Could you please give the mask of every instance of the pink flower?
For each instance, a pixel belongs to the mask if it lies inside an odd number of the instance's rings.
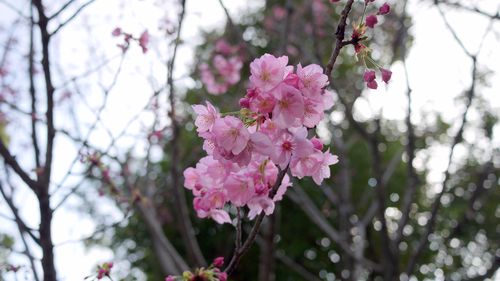
[[[291,161],[290,165],[291,173],[294,177],[302,178],[306,176],[311,176],[318,168],[322,160],[322,152],[317,150],[316,149],[313,153],[300,156],[302,157],[294,157]]]
[[[271,113],[275,107],[276,101],[276,99],[269,93],[263,93],[259,94],[250,100],[250,109],[255,112],[262,113]]]
[[[175,281],[175,277],[171,275],[170,275],[166,277],[165,280],[166,281]]]
[[[388,3],[384,3],[379,9],[377,14],[380,15],[385,15],[389,13],[390,11],[390,5]]]
[[[338,163],[338,158],[336,155],[332,155],[328,150],[321,155],[323,156],[320,163],[318,168],[312,173],[313,180],[317,185],[321,185],[323,179],[331,177],[330,176],[330,170],[329,166]]]
[[[148,49],[149,39],[149,34],[147,30],[145,30],[140,36],[139,40],[139,44],[142,49],[143,53],[146,53]]]
[[[276,142],[276,153],[272,159],[275,163],[279,165],[282,169],[286,167],[286,166],[289,162],[292,154],[293,148],[293,144],[294,144],[292,135],[288,133],[283,133]]]
[[[273,200],[266,196],[261,196],[253,199],[248,202],[247,205],[250,210],[248,214],[249,219],[253,219],[263,211],[264,211],[266,215],[271,215],[274,211],[275,205]]]
[[[292,157],[301,157],[305,155],[309,154],[313,152],[313,146],[311,142],[307,139],[307,132],[306,128],[302,127],[295,131],[293,135],[285,132],[275,141],[276,145],[276,152],[272,160],[283,169],[284,169],[289,162]]]
[[[213,264],[214,266],[219,268],[223,266],[224,264],[224,257],[218,257],[214,259]]]
[[[210,210],[206,216],[211,218],[218,223],[221,224],[227,223],[231,223],[231,219],[229,215],[226,211],[222,210],[214,209],[216,210]]]
[[[216,144],[221,148],[236,155],[243,151],[247,144],[250,138],[250,134],[240,119],[232,116],[227,116],[223,118],[217,118],[212,128],[213,133],[215,138]]]
[[[376,15],[370,15],[366,17],[366,22],[365,20],[366,26],[367,26],[371,28],[375,28],[373,27],[378,23],[378,19],[377,19]]]
[[[214,124],[216,119],[220,118],[220,115],[216,108],[209,102],[208,101],[206,102],[207,106],[199,105],[193,105],[192,107],[195,112],[197,116],[195,120],[195,124],[197,128],[197,132],[205,132],[211,130]]]
[[[292,186],[290,179],[288,175],[285,175],[280,186],[279,187],[273,199],[273,201],[277,202],[282,200],[283,196],[289,187]]]
[[[223,208],[227,200],[227,198],[225,192],[221,189],[211,189],[202,197],[203,199],[205,204],[207,204],[208,209],[218,209]]]
[[[254,152],[260,154],[264,156],[270,156],[274,154],[273,144],[270,139],[266,134],[259,132],[255,132],[251,134],[249,143],[248,144],[248,149],[251,149],[253,153]]]
[[[324,110],[328,110],[332,108],[334,104],[333,94],[332,91],[326,90],[324,90],[324,92],[322,96]]]
[[[202,63],[199,68],[201,76],[201,79],[203,83],[207,89],[208,94],[218,95],[222,94],[227,91],[228,87],[228,85],[224,83],[225,84],[218,83],[212,71],[206,63]]]
[[[340,1],[341,0],[330,0],[330,3],[336,3]]]
[[[393,73],[389,70],[382,68],[380,68],[380,69],[382,76],[382,80],[386,83],[388,83],[391,78],[392,74]]]
[[[245,108],[250,108],[250,100],[247,98],[241,98],[239,101],[239,103],[240,107]]]
[[[270,119],[266,119],[262,124],[260,127],[260,132],[264,133],[265,134],[274,142],[281,134],[282,129],[278,128],[277,124],[273,121]]]
[[[323,69],[319,65],[313,64],[307,66],[303,68],[300,63],[297,67],[297,75],[301,81],[299,89],[303,91],[306,96],[313,96],[321,94],[321,90],[328,85],[328,77],[323,73]]]
[[[293,127],[300,123],[304,115],[304,102],[300,91],[293,87],[283,84],[278,89],[275,93],[276,103],[272,113],[273,115],[272,117],[278,126],[282,128]]]
[[[224,183],[224,187],[227,191],[227,195],[232,204],[239,207],[244,206],[252,198],[255,193],[254,184],[253,180],[249,174],[245,173],[245,170],[235,174],[230,175]]]
[[[270,54],[266,54],[255,60],[250,64],[251,75],[250,78],[251,83],[256,87],[263,91],[269,91],[273,89],[282,82],[285,76],[287,69],[288,57],[284,56],[277,58]]]
[[[309,128],[312,128],[319,124],[324,115],[323,101],[321,98],[317,100],[316,99],[308,98],[310,99],[305,98],[303,125]]]
[[[183,173],[185,179],[184,184],[184,186],[188,189],[194,189],[198,181],[199,177],[199,176],[195,168],[189,167]]]
[[[240,79],[240,71],[243,65],[242,61],[238,57],[233,57],[227,60],[221,55],[216,55],[213,60],[213,64],[221,76],[227,84],[233,85],[237,83]]]
[[[366,82],[370,82],[375,80],[376,76],[375,71],[371,70],[367,70],[366,72],[365,70],[364,77],[364,81]]]

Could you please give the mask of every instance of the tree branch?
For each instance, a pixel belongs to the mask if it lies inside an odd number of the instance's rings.
[[[175,204],[178,211],[178,222],[180,225],[180,229],[189,258],[194,261],[197,266],[202,266],[206,265],[206,261],[198,244],[190,218],[185,196],[184,189],[179,183],[179,178],[180,178],[178,169],[179,157],[179,140],[180,130],[176,115],[175,92],[173,77],[176,58],[179,45],[181,41],[181,31],[185,16],[186,0],[181,0],[181,10],[179,16],[176,39],[175,38],[173,52],[170,60],[167,65],[168,70],[167,81],[167,87],[169,92],[168,99],[170,107],[169,115],[171,122],[172,134],[172,138],[170,142],[171,149],[170,150],[171,155],[170,172],[173,193],[175,197]]]
[[[15,172],[32,190],[36,192],[39,186],[38,182],[32,179],[20,166],[18,162],[14,156],[10,154],[9,150],[7,148],[2,140],[0,138],[0,156],[1,154],[5,161]]]
[[[55,30],[50,33],[50,36],[52,36],[56,34],[58,32],[70,22],[84,10],[88,5],[92,4],[95,0],[89,0],[77,9],[70,17],[60,24],[59,25]],[[56,14],[47,19],[49,19],[49,20],[53,18],[59,14],[63,10],[56,12]],[[66,8],[65,5],[64,5],[62,9],[64,10]]]
[[[30,84],[29,89],[30,94],[31,98],[31,128],[32,132],[31,134],[34,151],[35,161],[36,165],[36,169],[41,168],[40,155],[40,151],[36,127],[37,119],[36,103],[37,103],[36,97],[34,75],[35,75],[34,64],[34,26],[33,9],[30,5],[30,30],[29,51],[28,62],[29,60],[28,75]]]
[[[332,71],[335,63],[342,47],[344,47],[343,41],[345,37],[345,29],[347,25],[347,19],[352,7],[354,0],[348,0],[341,14],[341,18],[337,26],[336,33],[335,31],[336,39],[335,46],[330,57],[327,65],[325,69],[325,73],[330,80]]]
[[[426,226],[424,234],[421,237],[416,248],[415,248],[414,253],[410,258],[406,269],[406,273],[408,276],[412,274],[419,258],[428,242],[428,236],[433,233],[439,209],[441,205],[441,199],[443,195],[447,190],[446,186],[450,177],[450,169],[456,145],[461,142],[464,129],[466,122],[467,114],[471,105],[474,96],[477,77],[477,64],[476,57],[472,56],[473,63],[472,70],[472,83],[467,93],[467,98],[466,107],[462,116],[461,124],[458,131],[454,137],[453,140],[448,158],[448,166],[445,172],[444,179],[442,183],[442,189],[433,202],[431,209],[431,216]]]

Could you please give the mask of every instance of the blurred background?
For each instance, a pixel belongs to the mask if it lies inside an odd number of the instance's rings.
[[[202,141],[196,133],[191,105],[209,101],[223,111],[236,111],[248,85],[249,62],[265,53],[289,56],[291,64],[327,64],[335,42],[335,30],[347,1],[305,0],[248,1],[232,0],[56,0],[50,1],[0,0],[0,280],[83,280],[88,276],[95,278],[97,265],[113,261],[112,280],[164,280],[165,276],[206,265],[219,255],[229,260],[234,249],[235,227],[197,218],[192,208],[192,194],[184,192],[182,172],[203,157]],[[378,24],[366,33],[374,62],[393,72],[391,81],[375,90],[367,89],[362,79],[366,66],[357,60],[352,45],[343,48],[333,70],[329,88],[334,91],[335,104],[315,131],[341,162],[332,167],[332,177],[318,187],[309,179],[295,180],[274,214],[265,219],[256,241],[230,280],[500,280],[500,179],[500,51],[500,5],[499,1],[460,0],[388,1],[392,12],[378,18]],[[223,76],[205,77],[203,69],[214,69],[216,55],[242,63],[239,80],[227,82]],[[346,39],[363,15],[364,1],[354,1],[347,23]],[[376,0],[368,6],[367,14],[374,14],[384,1]],[[253,222],[246,220],[242,228],[248,232]]]

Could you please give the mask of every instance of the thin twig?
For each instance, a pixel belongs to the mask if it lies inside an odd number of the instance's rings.
[[[176,102],[175,87],[173,77],[178,48],[181,42],[181,32],[185,16],[186,6],[186,0],[181,0],[181,10],[179,15],[176,38],[175,37],[174,46],[171,58],[167,64],[167,78],[168,100],[170,107],[169,117],[171,121],[172,137],[170,144],[171,159],[170,168],[170,173],[173,193],[175,197],[175,202],[178,213],[178,219],[183,240],[188,252],[188,256],[195,262],[197,266],[202,266],[206,265],[206,261],[200,248],[189,216],[189,212],[183,187],[179,183],[179,173],[178,169],[179,157],[179,144],[180,130],[176,113]]]
[[[329,60],[324,72],[330,80],[333,68],[341,49],[346,45],[342,44],[345,37],[345,31],[347,24],[347,19],[352,7],[354,0],[348,0],[344,7],[344,8],[341,14],[341,18],[337,26],[336,33],[335,31],[336,39],[335,46]]]
[[[55,30],[50,33],[51,36],[55,35],[57,33],[64,27],[69,23],[85,9],[88,5],[92,4],[95,0],[89,0],[77,9],[70,17],[60,24],[59,25]],[[51,19],[50,17],[49,20]]]
[[[253,243],[260,229],[261,224],[265,214],[263,210],[257,217],[251,230],[247,238],[239,249],[235,252],[228,265],[224,270],[229,275],[231,275],[238,265],[241,259],[244,255],[249,249]],[[284,178],[288,170],[288,166],[279,172],[276,183],[270,191],[268,197],[272,199],[276,193]]]

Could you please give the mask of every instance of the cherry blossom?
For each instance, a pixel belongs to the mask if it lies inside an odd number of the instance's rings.
[[[247,208],[247,217],[253,219],[260,214],[271,215],[274,211],[276,202],[282,200],[283,196],[291,185],[291,178],[285,174],[278,183],[279,171],[290,168],[292,176],[300,178],[311,177],[318,185],[330,176],[330,166],[338,162],[338,158],[327,150],[323,152],[323,143],[315,136],[309,138],[310,128],[314,128],[324,118],[324,112],[333,106],[333,93],[324,89],[330,83],[319,65],[297,65],[295,72],[293,66],[288,65],[288,56],[276,57],[268,53],[250,63],[250,85],[245,96],[238,101],[242,109],[236,112],[222,114],[209,102],[204,105],[194,105],[193,109],[196,114],[195,124],[199,136],[204,139],[203,149],[209,154],[198,161],[195,167],[188,167],[184,172],[184,186],[191,191],[194,196],[193,206],[199,218],[210,218],[219,223],[231,223],[230,207]],[[221,56],[217,67],[221,73],[226,70],[226,59]],[[375,72],[369,74],[368,80],[375,81]]]
[[[366,17],[366,22],[365,20],[366,26],[367,26],[371,28],[375,28],[374,27],[378,22],[377,16],[375,15],[370,15]]]
[[[288,57],[284,56],[277,58],[270,54],[266,54],[261,57],[255,60],[250,64],[250,68],[251,72],[250,81],[252,82],[253,86],[257,87],[266,92],[271,90],[280,84],[283,80],[285,76],[287,69]]]
[[[379,9],[377,14],[380,15],[385,15],[389,13],[390,11],[390,5],[388,3],[384,3]]]
[[[380,69],[382,76],[382,80],[386,83],[388,83],[391,78],[392,74],[393,73],[389,70],[382,68],[380,68]]]
[[[201,63],[199,67],[200,75],[201,80],[209,94],[216,95],[220,95],[226,93],[230,87],[238,83],[241,78],[240,74],[243,63],[241,58],[237,53],[240,47],[231,45],[223,39],[221,39],[216,42],[213,56],[210,61],[210,63]]]

